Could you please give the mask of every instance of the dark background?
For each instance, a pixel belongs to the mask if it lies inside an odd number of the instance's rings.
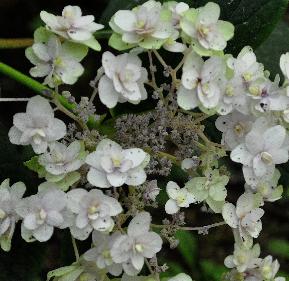
[[[230,20],[236,25],[236,38],[229,46],[227,51],[236,54],[244,46],[250,44],[255,48],[259,59],[271,71],[272,76],[279,72],[279,58],[281,54],[289,50],[289,27],[284,7],[284,0],[257,0],[253,1],[223,0],[217,1],[222,7],[222,18]],[[43,281],[48,271],[73,262],[73,253],[69,234],[64,231],[56,231],[52,240],[44,244],[38,243],[28,244],[21,240],[19,226],[17,227],[13,241],[11,253],[0,252],[0,281]],[[59,15],[63,7],[67,5],[79,5],[82,9],[84,14],[94,14],[97,22],[107,23],[107,19],[119,8],[131,7],[141,1],[115,0],[74,1],[58,0],[43,1],[35,0],[0,0],[0,38],[31,38],[35,29],[42,24],[39,17],[39,11],[45,10]],[[170,274],[185,271],[197,280],[219,280],[224,268],[222,264],[225,257],[233,251],[233,238],[230,230],[225,227],[212,230],[208,236],[197,235],[190,233],[179,233],[181,243],[179,249],[173,251],[165,250],[160,260],[169,260]],[[267,203],[265,209],[266,213],[263,220],[264,230],[258,240],[261,245],[263,257],[271,253],[280,260],[282,272],[289,275],[289,235],[288,184],[289,180],[288,165],[283,165],[282,169],[283,175],[282,182],[285,187],[284,198],[273,204]],[[23,161],[30,159],[32,153],[30,148],[17,147],[10,144],[7,138],[7,133],[12,124],[12,117],[17,112],[24,111],[26,103],[0,103],[0,181],[9,177],[12,183],[20,180],[25,182],[29,193],[36,193],[38,180],[34,174],[23,167]],[[89,56],[83,61],[86,70],[84,75],[73,88],[73,93],[76,97],[90,95],[89,81],[94,77],[100,64],[101,53],[90,52]],[[24,55],[24,49],[0,50],[0,61],[8,64],[28,75],[31,65]],[[35,93],[0,73],[0,97],[31,97]],[[213,217],[209,214],[201,214],[194,208],[188,216],[191,225],[204,225],[218,221],[221,217]],[[242,190],[243,183],[240,175],[236,170],[236,177],[231,180],[228,190],[230,195],[229,199],[235,200]],[[214,139],[219,138],[214,134],[215,130],[212,126],[208,133]],[[89,243],[78,243],[82,251],[89,247]],[[198,0],[191,5],[200,6],[208,1]],[[103,50],[107,49],[105,40],[102,40]],[[100,105],[99,112],[104,110]]]

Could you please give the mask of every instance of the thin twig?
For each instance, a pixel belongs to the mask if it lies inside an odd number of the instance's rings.
[[[76,261],[78,261],[80,257],[76,242],[75,238],[71,235],[72,243],[74,251],[75,257],[76,257]]]

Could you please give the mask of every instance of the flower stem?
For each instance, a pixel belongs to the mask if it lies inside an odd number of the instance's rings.
[[[76,261],[78,261],[80,257],[76,242],[75,238],[72,236],[71,235],[72,243],[76,259]]]
[[[32,38],[19,38],[15,39],[1,38],[0,41],[0,49],[11,49],[24,48],[28,47],[32,45],[34,41]]]

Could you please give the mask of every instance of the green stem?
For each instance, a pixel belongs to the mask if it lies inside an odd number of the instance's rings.
[[[1,62],[0,63],[0,73],[4,74],[4,75],[8,76],[18,82],[33,90],[35,92],[42,95],[45,95],[45,92],[49,91],[50,93],[52,90],[35,80],[17,70]]]
[[[70,117],[75,120],[76,116],[72,113],[76,106],[75,104],[71,104],[67,99],[46,86],[42,84],[28,76],[13,68],[1,62],[0,63],[0,73],[1,73],[7,76],[24,85],[32,90],[37,93],[47,98],[47,97],[55,101],[56,105],[60,108],[59,109]],[[80,123],[80,122],[77,118],[77,122],[84,128],[87,128],[85,124]]]

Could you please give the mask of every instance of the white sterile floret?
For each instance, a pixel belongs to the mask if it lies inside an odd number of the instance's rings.
[[[228,67],[234,71],[233,78],[227,83],[224,96],[223,97],[223,104],[224,108],[228,111],[235,109],[245,114],[249,114],[250,112],[249,103],[250,105],[250,98],[249,96],[253,97],[256,92],[254,85],[250,88],[252,83],[259,79],[263,82],[264,76],[264,68],[262,64],[258,63],[255,55],[252,48],[246,45],[241,51],[236,58],[230,57],[227,61]],[[259,96],[259,90],[257,94]]]
[[[188,4],[183,2],[182,2],[168,1],[170,2],[165,2],[164,5],[166,7],[172,12],[172,18],[173,24],[178,30],[180,27],[180,21],[182,17],[189,9],[190,8]]]
[[[48,241],[51,237],[54,231],[54,227],[63,228],[65,227],[65,219],[64,214],[66,206],[67,201],[67,197],[65,193],[58,189],[51,188],[41,191],[36,195],[33,195],[22,200],[18,205],[16,209],[17,214],[23,219],[21,227],[21,232],[22,236],[25,241],[29,242],[37,240],[41,242]]]
[[[266,78],[261,78],[257,80],[247,84],[247,91],[246,95],[251,98],[248,102],[253,114],[258,115],[260,111],[262,113],[272,111],[283,111],[289,108],[289,98],[286,94],[286,90],[279,87],[280,78],[277,74],[273,82]]]
[[[192,203],[196,202],[195,198],[192,194],[188,192],[187,188],[180,188],[175,182],[169,181],[166,187],[166,191],[170,199],[169,199],[165,205],[165,210],[167,214],[173,214],[177,213],[180,209],[182,207],[187,208]]]
[[[196,202],[201,202],[205,201],[213,211],[217,213],[221,213],[223,205],[224,205],[226,196],[227,196],[227,191],[226,186],[229,181],[229,177],[224,175],[220,175],[218,170],[215,170],[207,172],[205,177],[194,177],[189,181],[185,184],[186,189],[191,193]]]
[[[273,262],[273,257],[269,255],[270,256],[265,257],[261,262],[258,269],[259,269],[260,274],[263,279],[264,280],[281,281],[285,281],[285,278],[283,277],[276,277],[277,272],[278,273],[280,266],[278,260],[274,260]]]
[[[110,21],[110,25],[113,30],[114,31],[121,36],[121,40],[126,43],[134,45],[138,45],[143,48],[148,49],[156,49],[160,48],[165,41],[171,37],[175,30],[168,14],[169,11],[163,10],[161,3],[153,0],[149,0],[140,6],[137,7],[132,10],[121,10],[116,13]]]
[[[202,106],[207,109],[211,109],[217,107],[222,95],[224,85],[225,75],[225,63],[223,59],[219,57],[212,57],[204,62],[202,58],[195,53],[191,52],[187,57],[183,67],[182,82],[177,94],[178,95],[177,100],[179,106],[184,109],[187,110],[193,109],[198,106]]]
[[[230,203],[225,203],[223,207],[222,214],[224,219],[228,225],[234,229],[238,230],[240,236],[246,247],[252,245],[252,237],[257,238],[262,229],[262,225],[261,218],[264,214],[264,210],[258,207],[255,197],[252,193],[247,192],[241,195],[237,201],[236,207]]]
[[[44,154],[39,156],[38,162],[45,167],[46,171],[54,175],[61,175],[69,173],[77,170],[84,164],[83,160],[79,159],[79,154],[81,150],[81,143],[78,141],[74,141],[68,146],[65,145],[59,142],[55,142],[49,145],[49,151],[45,152]]]
[[[122,103],[127,101],[134,104],[138,104],[141,100],[145,100],[147,97],[147,93],[144,84],[147,80],[147,73],[146,69],[141,66],[142,64],[141,60],[134,54],[126,53],[118,56],[114,56],[111,52],[104,52],[102,59],[102,63],[105,73],[105,75],[100,79],[99,84],[99,94],[101,102],[109,108],[115,107],[118,102]]]
[[[71,234],[77,239],[81,240],[85,240],[93,230],[104,232],[111,232],[114,226],[114,221],[111,216],[116,216],[122,212],[122,208],[119,202],[115,199],[106,195],[104,195],[102,191],[94,189],[89,191],[89,192],[83,189],[78,188],[72,190],[67,193],[68,201],[67,208],[75,215],[75,219],[74,223],[70,228]]]
[[[144,264],[144,258],[151,258],[162,249],[162,240],[160,236],[156,233],[150,231],[151,217],[149,213],[145,212],[141,212],[134,217],[131,221],[129,225],[127,230],[127,234],[121,236],[116,239],[111,250],[112,260],[117,263],[121,263],[125,272],[130,276],[137,275],[141,270]]]
[[[234,26],[230,23],[225,21],[219,20],[220,14],[220,5],[210,2],[203,7],[196,9],[191,9],[187,11],[181,21],[181,27],[184,33],[191,38],[193,43],[199,45],[206,50],[213,50],[220,51],[225,49],[228,40],[232,38],[234,34]]]
[[[103,188],[107,188],[112,186],[117,187],[121,186],[124,184],[135,186],[143,184],[146,179],[146,174],[144,170],[145,166],[149,163],[149,154],[138,148],[122,149],[120,145],[108,139],[103,139],[98,145],[95,151],[88,155],[85,162],[91,167],[87,175],[88,182],[97,187]]]
[[[45,77],[44,84],[49,86],[53,88],[58,85],[62,84],[66,84],[73,85],[83,73],[84,69],[80,62],[86,54],[86,53],[80,56],[75,56],[70,48],[70,44],[66,43],[62,43],[56,36],[53,35],[52,34],[47,42],[40,42],[34,43],[32,47],[27,49],[26,56],[35,67],[31,68],[30,71],[31,76],[36,77]]]
[[[92,235],[92,238],[94,247],[86,252],[85,254],[84,252],[84,259],[91,262],[95,262],[99,269],[105,269],[111,274],[114,276],[119,276],[122,272],[122,266],[121,264],[117,264],[113,262],[110,251],[111,251],[112,246],[117,238],[120,236],[120,232],[115,232],[111,235],[110,235],[96,231],[94,231]]]
[[[54,112],[48,101],[46,99],[39,96],[35,96],[29,100],[26,109],[26,113],[18,113],[14,115],[13,122],[14,126],[10,129],[9,134],[9,139],[11,143],[19,145],[32,145],[34,152],[38,154],[43,153],[47,150],[48,144],[64,137],[66,133],[66,126],[64,122],[54,117]]]
[[[20,218],[15,210],[17,205],[21,200],[26,190],[25,184],[21,182],[17,182],[10,187],[9,180],[8,178],[1,183],[0,188],[0,240],[1,248],[6,251],[9,251],[11,246],[11,240],[14,233],[16,223]]]
[[[227,115],[218,117],[215,123],[217,129],[222,132],[222,137],[221,144],[227,146],[225,147],[231,150],[232,150],[238,145],[244,142],[246,134],[251,130],[252,125],[254,118],[250,116],[244,115],[242,113],[235,111],[233,111],[233,112]]]
[[[234,251],[233,255],[227,256],[224,262],[224,263],[227,268],[235,268],[240,272],[244,272],[249,269],[253,269],[257,267],[262,262],[261,258],[259,258],[260,252],[260,248],[259,244],[255,244],[252,248],[247,248],[242,245],[235,243],[234,247]]]
[[[192,281],[192,279],[189,275],[182,273],[179,274],[172,278],[168,279],[168,281]]]
[[[245,136],[245,142],[237,146],[231,153],[231,158],[234,162],[243,163],[243,170],[246,181],[249,184],[254,181],[254,177],[260,178],[266,176],[270,178],[273,174],[276,164],[286,163],[289,157],[288,152],[289,148],[288,143],[288,137],[285,128],[279,125],[271,126],[264,117],[260,117],[254,123],[251,131]]]
[[[66,6],[62,12],[62,16],[56,16],[45,11],[42,11],[40,14],[41,19],[45,22],[48,29],[57,34],[63,37],[74,41],[81,42],[91,39],[93,37],[93,33],[103,28],[104,26],[100,24],[94,22],[95,19],[93,15],[82,16],[82,12],[79,6]]]
[[[281,176],[280,172],[276,169],[275,170],[272,177],[268,179],[264,178],[262,178],[253,185],[251,185],[245,184],[245,189],[249,191],[258,193],[261,197],[261,204],[264,204],[264,201],[269,202],[273,202],[279,200],[282,196],[283,191],[283,187],[282,185],[278,185],[278,182]]]

